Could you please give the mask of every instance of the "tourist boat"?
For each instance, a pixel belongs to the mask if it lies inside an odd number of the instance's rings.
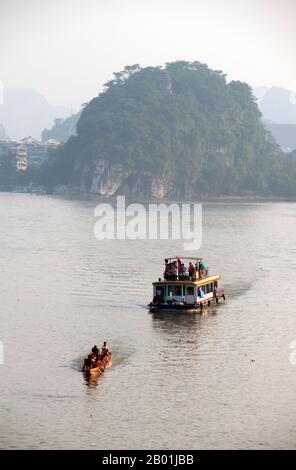
[[[157,282],[153,282],[153,300],[149,305],[150,311],[173,311],[196,310],[202,311],[205,306],[209,306],[213,303],[219,303],[220,299],[225,300],[224,290],[219,287],[221,275],[209,275],[209,270],[201,258],[185,257],[173,257],[165,259],[165,267],[164,278],[159,278]],[[189,273],[185,263],[189,263],[191,268]]]
[[[112,353],[108,351],[106,355],[104,356],[102,360],[100,360],[91,366],[91,367],[84,364],[82,370],[82,372],[86,375],[94,375],[99,374],[112,365]]]

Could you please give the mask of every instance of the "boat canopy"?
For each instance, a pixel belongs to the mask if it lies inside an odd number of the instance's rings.
[[[181,260],[185,260],[201,262],[204,259],[200,257],[195,257],[191,256],[189,257],[179,256],[175,256],[173,257],[167,257],[163,260],[170,262]]]

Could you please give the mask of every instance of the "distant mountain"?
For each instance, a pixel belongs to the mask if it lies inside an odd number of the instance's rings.
[[[263,116],[263,122],[266,129],[271,132],[272,135],[284,152],[289,152],[296,149],[296,94],[289,90],[276,87],[269,88],[265,87],[258,87],[252,90],[254,95],[257,98],[258,106]]]
[[[55,119],[53,127],[50,129],[44,129],[41,135],[41,140],[56,139],[65,143],[72,135],[76,135],[76,125],[80,117],[81,112],[79,112],[65,119]]]
[[[58,106],[51,106],[48,102],[45,97],[33,90],[28,89],[4,88],[3,97],[3,102],[0,106],[0,121],[5,128],[7,133],[11,139],[20,139],[29,135],[39,139],[44,128],[51,127],[55,118],[65,118],[71,113],[69,108]]]
[[[256,98],[258,102],[259,104],[268,90],[268,88],[266,87],[257,87],[253,89],[253,94]]]
[[[265,120],[271,121],[280,124],[296,124],[296,94],[290,90],[277,87],[268,88],[260,87],[254,89],[253,93],[257,99],[259,108]]]
[[[0,140],[10,140],[7,134],[6,133],[4,128],[2,124],[0,124]]]
[[[276,141],[280,146],[284,152],[290,152],[296,149],[296,124],[279,124],[269,121],[264,121],[264,125],[266,129],[270,131]]]

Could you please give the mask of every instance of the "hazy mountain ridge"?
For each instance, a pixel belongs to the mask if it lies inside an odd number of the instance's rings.
[[[39,139],[43,130],[48,127],[52,126],[54,119],[58,117],[65,118],[70,114],[70,109],[60,106],[51,106],[43,95],[33,90],[27,89],[4,88],[3,97],[3,102],[0,106],[0,121],[11,139],[17,140],[25,137],[31,135],[35,138]]]
[[[296,149],[296,93],[290,90],[277,87],[268,88],[266,87],[258,87],[254,88],[253,92],[257,99],[259,108],[263,116],[264,124],[267,130],[269,130],[284,152],[288,152],[292,150]]]
[[[266,87],[261,87],[257,88],[254,88],[253,92],[257,99],[259,108],[264,117],[265,120],[280,124],[296,124],[296,94],[291,90],[278,87],[264,88]]]
[[[264,125],[268,131],[270,131],[276,141],[281,147],[284,152],[290,152],[296,149],[296,124],[280,124],[269,121],[264,121]]]
[[[77,113],[72,115],[65,119],[54,119],[54,125],[49,129],[44,129],[41,135],[42,140],[45,140],[53,138],[65,143],[71,136],[76,134],[76,126],[82,112]]]

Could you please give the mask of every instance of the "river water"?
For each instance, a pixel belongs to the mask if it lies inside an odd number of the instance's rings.
[[[151,284],[163,271],[163,258],[184,252],[180,241],[107,240],[99,241],[94,237],[94,208],[97,202],[4,193],[0,196],[1,306],[0,339],[4,347],[4,364],[0,365],[0,447],[12,449],[116,449],[123,449],[278,448],[296,448],[296,367],[291,343],[296,340],[295,275],[296,263],[296,205],[292,203],[208,203],[203,205],[203,242],[198,254],[206,259],[212,273],[221,273],[227,296],[226,302],[201,314],[151,314],[144,306],[152,299]],[[96,381],[86,382],[80,371],[82,356],[95,344],[99,345],[107,339],[113,353],[113,366]]]

